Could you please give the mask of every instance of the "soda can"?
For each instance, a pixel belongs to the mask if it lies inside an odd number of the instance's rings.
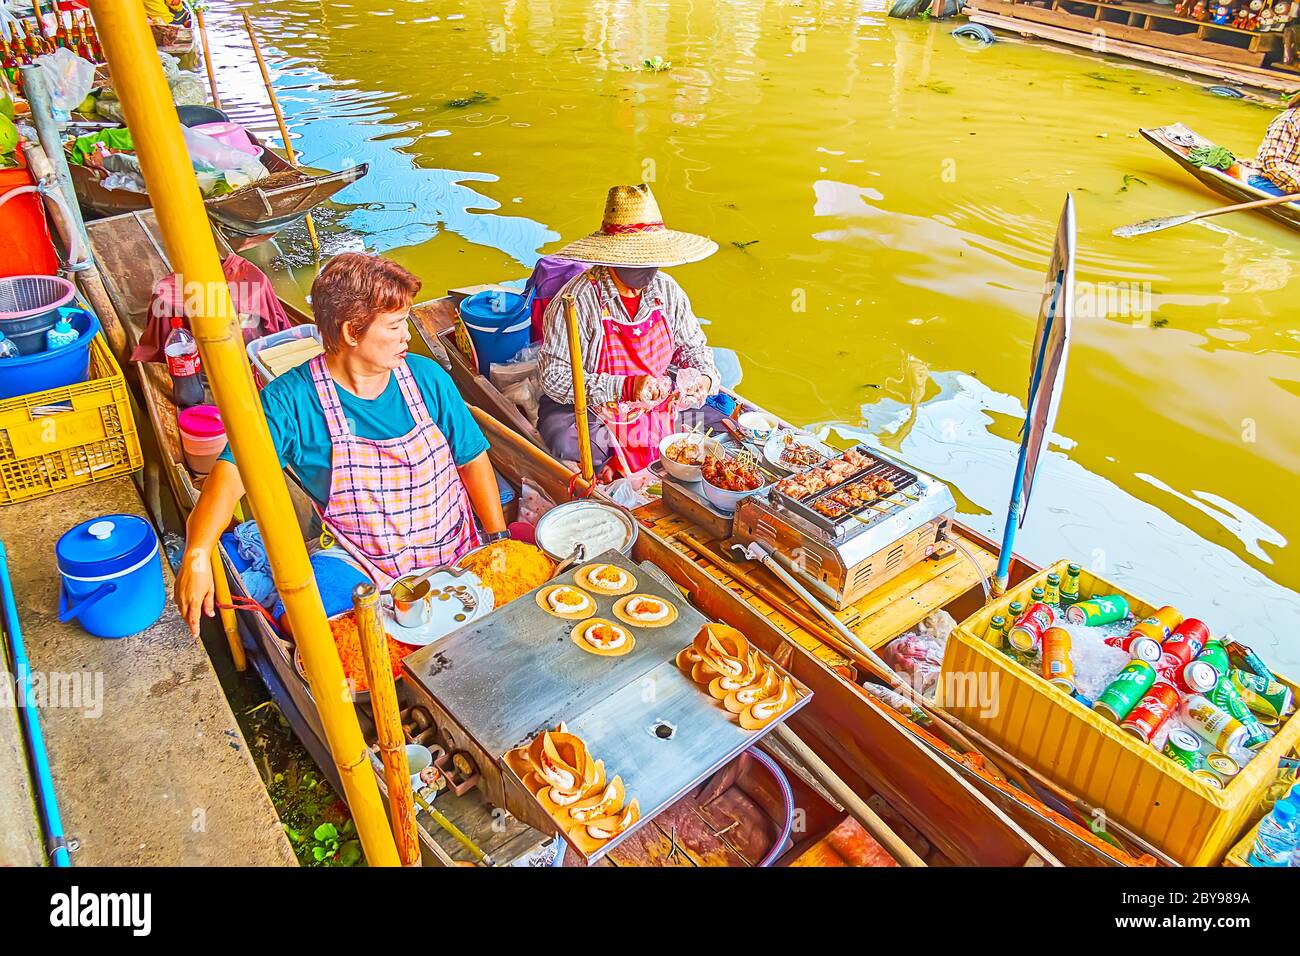
[[[1074,693],[1074,669],[1070,655],[1071,645],[1071,635],[1062,627],[1050,627],[1042,634],[1042,676],[1067,694]]]
[[[1162,753],[1191,772],[1197,770],[1201,762],[1199,738],[1193,733],[1181,727],[1170,729]]]
[[[1164,654],[1174,656],[1181,664],[1197,658],[1203,652],[1210,640],[1210,632],[1204,623],[1196,619],[1187,619],[1175,627],[1162,646]]]
[[[1173,719],[1165,720],[1158,728],[1156,732],[1151,738],[1149,742],[1150,746],[1154,749],[1162,752],[1167,741],[1170,731],[1177,725],[1177,721]]]
[[[995,615],[990,621],[987,629],[985,633],[985,641],[996,648],[1000,649],[1003,645],[1006,635],[1006,623],[1005,618],[1000,615]]]
[[[1231,668],[1226,649],[1222,643],[1211,639],[1205,643],[1201,651],[1195,657],[1212,665],[1220,676],[1226,675]]]
[[[1131,660],[1144,660],[1155,665],[1161,658],[1161,646],[1159,642],[1137,631],[1131,631],[1126,636],[1115,635],[1111,637],[1104,638],[1104,643],[1121,649],[1128,653]]]
[[[1225,786],[1239,773],[1241,768],[1237,761],[1227,754],[1217,751],[1208,755],[1205,759],[1206,768],[1213,772]]]
[[[1223,790],[1223,784],[1221,780],[1216,776],[1214,772],[1206,768],[1203,768],[1193,771],[1192,776],[1214,789]]]
[[[1142,623],[1160,628],[1163,632],[1158,639],[1162,641],[1168,638],[1173,631],[1183,623],[1184,619],[1180,611],[1172,606],[1163,606],[1144,619]]]
[[[1109,595],[1078,602],[1067,609],[1066,615],[1069,622],[1080,625],[1097,626],[1121,621],[1129,615],[1128,601],[1121,595]]]
[[[1157,731],[1172,715],[1178,706],[1181,696],[1177,688],[1171,683],[1162,679],[1156,681],[1120,724],[1121,729],[1133,734],[1145,743],[1150,743]]]
[[[1271,681],[1255,673],[1236,669],[1231,669],[1229,675],[1233,686],[1244,702],[1251,710],[1270,716],[1280,718],[1290,713],[1294,708],[1294,697],[1290,688],[1276,681]]]
[[[1171,681],[1184,693],[1193,693],[1208,694],[1217,685],[1219,678],[1213,667],[1204,661],[1194,660],[1168,671],[1162,670],[1159,664],[1157,669],[1163,677]]]
[[[1059,605],[1061,601],[1060,576],[1055,573],[1049,573],[1046,578],[1045,594],[1044,601],[1050,605]]]
[[[1219,679],[1214,689],[1207,695],[1212,702],[1225,710],[1245,727],[1247,733],[1246,746],[1253,748],[1261,746],[1273,736],[1259,722],[1245,700],[1238,685],[1228,675]]]
[[[1117,723],[1123,721],[1157,680],[1156,671],[1150,663],[1142,660],[1133,660],[1128,663],[1094,703],[1093,710]]]
[[[1276,677],[1258,655],[1249,647],[1237,641],[1231,639],[1231,635],[1225,635],[1223,643],[1228,654],[1231,666],[1237,669],[1249,671],[1269,681],[1276,681]]]
[[[1060,585],[1060,604],[1064,606],[1072,605],[1080,601],[1080,590],[1079,581],[1081,570],[1080,565],[1072,563],[1068,565],[1066,574]]]
[[[1183,699],[1179,712],[1183,724],[1216,749],[1225,752],[1234,752],[1243,748],[1247,733],[1246,728],[1229,713],[1203,694],[1190,694]]]
[[[1032,655],[1041,645],[1043,633],[1048,629],[1034,616],[1025,613],[1016,625],[1011,628],[1007,635],[1007,642],[1012,649],[1022,654]]]

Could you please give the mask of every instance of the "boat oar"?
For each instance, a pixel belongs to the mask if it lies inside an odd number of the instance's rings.
[[[1291,202],[1300,201],[1300,193],[1282,196],[1231,205],[1205,211],[1178,216],[1148,219],[1114,229],[1112,234],[1118,237],[1127,238],[1144,235],[1203,219],[1237,211],[1261,208]]]
[[[214,71],[214,66],[209,49],[209,41],[203,14],[201,7],[196,7],[194,11],[199,31],[205,67],[209,81],[212,103],[217,110],[222,108]]]
[[[264,83],[272,108],[278,123],[287,156],[286,157],[291,166],[298,168],[295,151],[292,144],[285,119],[277,98],[268,69],[262,54],[249,14],[245,11],[241,11],[245,25]],[[304,218],[313,250],[319,253],[320,246],[311,213],[309,211]]]

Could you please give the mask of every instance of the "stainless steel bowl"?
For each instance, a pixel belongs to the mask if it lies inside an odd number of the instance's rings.
[[[569,547],[562,554],[547,544],[547,529],[553,526],[562,516],[569,515],[579,509],[599,509],[615,516],[622,524],[626,531],[625,541],[618,549],[623,555],[629,555],[638,535],[638,527],[634,518],[625,510],[614,505],[588,499],[563,503],[548,511],[538,522],[535,529],[536,545],[555,561],[562,561],[569,556]],[[585,558],[590,561],[597,556],[589,546]]]

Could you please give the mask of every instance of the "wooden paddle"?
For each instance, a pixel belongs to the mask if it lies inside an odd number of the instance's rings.
[[[1195,213],[1178,216],[1148,219],[1114,229],[1112,234],[1118,237],[1127,238],[1148,234],[1199,220],[1232,212],[1259,208],[1291,202],[1300,201],[1300,193],[1282,196],[1232,205]]]

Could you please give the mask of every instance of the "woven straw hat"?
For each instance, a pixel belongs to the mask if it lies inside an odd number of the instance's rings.
[[[717,243],[703,236],[669,229],[665,226],[657,203],[648,185],[643,183],[635,186],[614,186],[609,191],[600,230],[567,245],[551,255],[598,265],[647,267],[670,267],[704,259],[718,249]]]

